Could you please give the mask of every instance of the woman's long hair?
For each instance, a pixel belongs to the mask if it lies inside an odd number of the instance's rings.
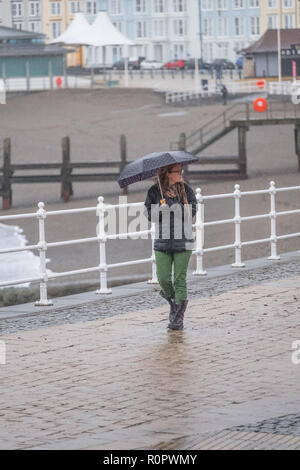
[[[183,182],[179,182],[172,185],[172,188],[170,188],[169,183],[168,172],[171,171],[175,164],[173,164],[161,168],[159,171],[158,176],[160,180],[161,185],[164,199],[166,197],[168,192],[170,189],[175,192],[176,196],[177,199],[185,204],[188,204],[188,202],[185,189],[184,184]],[[156,184],[158,188],[159,190],[160,188],[159,187],[158,178],[156,178]]]
[[[167,194],[170,189],[175,192],[177,200],[182,202],[185,204],[183,205],[188,205],[188,201],[185,189],[184,182],[178,182],[171,186],[173,187],[171,189],[169,185],[168,172],[177,164],[173,164],[161,168],[159,171],[158,176],[160,180],[161,185],[164,199],[167,195]],[[156,184],[160,192],[160,190],[158,180],[158,178],[156,178]],[[187,210],[189,216],[188,206],[184,206]]]

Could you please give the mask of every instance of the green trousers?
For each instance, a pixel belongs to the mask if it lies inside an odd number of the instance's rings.
[[[155,250],[155,255],[157,270],[157,275],[160,286],[165,295],[175,298],[175,303],[178,304],[182,301],[187,299],[187,294],[186,275],[189,262],[192,252],[191,250],[177,253],[164,252]],[[174,262],[174,285],[172,281],[172,266]]]

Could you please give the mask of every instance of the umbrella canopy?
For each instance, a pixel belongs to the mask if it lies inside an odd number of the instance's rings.
[[[66,30],[58,37],[51,42],[51,44],[60,44],[75,45],[78,36],[82,34],[87,32],[91,27],[85,17],[82,13],[76,13],[74,19]]]
[[[111,22],[106,12],[99,12],[93,24],[87,29],[77,33],[72,36],[72,45],[82,45],[98,47],[105,46],[127,45],[127,46],[135,44],[128,39],[120,32],[117,29]]]
[[[157,175],[159,169],[165,166],[175,164],[186,164],[198,161],[198,159],[193,155],[184,151],[172,151],[168,152],[155,152],[144,156],[132,162],[125,166],[118,179],[119,186],[123,188],[138,181],[142,181],[151,177]]]

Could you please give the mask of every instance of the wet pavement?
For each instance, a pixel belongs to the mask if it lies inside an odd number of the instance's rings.
[[[21,331],[37,329],[45,327],[62,325],[107,318],[117,315],[124,315],[128,312],[132,312],[166,305],[164,301],[159,294],[159,285],[149,285],[145,282],[132,285],[124,286],[124,294],[121,289],[112,289],[112,295],[104,296],[95,295],[91,292],[88,297],[81,294],[71,297],[65,297],[63,304],[68,304],[68,299],[72,299],[72,304],[69,300],[69,305],[37,308],[31,304],[27,308],[26,303],[18,309],[14,306],[0,308],[0,331],[2,335]],[[281,256],[280,262],[261,259],[257,260],[257,267],[255,267],[255,261],[247,262],[245,269],[234,269],[229,266],[220,267],[213,270],[208,270],[208,276],[194,276],[190,270],[188,276],[188,299],[209,298],[243,287],[251,286],[260,283],[268,283],[274,280],[300,275],[300,252],[294,252]],[[61,302],[57,298],[56,306]]]
[[[167,331],[168,307],[159,298],[157,292],[148,292],[126,298],[113,298],[76,307],[52,310],[53,322],[38,322],[37,318],[46,318],[46,314],[15,318],[18,328],[14,330],[9,320],[3,320],[1,326],[7,322],[7,332],[0,337],[6,346],[6,364],[0,365],[0,373],[2,388],[0,398],[0,414],[3,425],[0,431],[0,448],[19,449],[121,449],[286,448],[293,449],[300,448],[299,407],[300,365],[293,361],[293,343],[300,340],[299,269],[296,262],[277,264],[244,273],[240,271],[229,277],[198,281],[199,291],[190,283],[190,299],[185,318],[185,329],[181,332]],[[26,320],[35,322],[31,329],[27,328]]]

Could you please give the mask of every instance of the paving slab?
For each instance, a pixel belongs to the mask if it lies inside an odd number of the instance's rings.
[[[111,294],[97,295],[95,291],[51,299],[54,305],[45,307],[38,307],[31,303],[0,308],[0,330],[2,334],[21,330],[36,329],[42,327],[68,323],[73,323],[101,318],[105,318],[115,315],[123,314],[129,311],[136,311],[164,305],[165,301],[159,295],[160,288],[158,284],[150,284],[146,282],[139,282],[112,288]],[[236,287],[244,287],[261,283],[269,283],[276,279],[288,278],[300,273],[300,251],[283,253],[279,260],[271,261],[266,258],[260,258],[247,261],[244,268],[233,268],[232,265],[219,266],[215,268],[207,269],[206,276],[194,276],[192,271],[188,271],[188,292],[189,298],[209,298],[224,292],[236,290]]]
[[[6,363],[0,366],[0,378],[3,385],[0,397],[0,415],[3,426],[0,432],[0,447],[12,449],[106,449],[239,448],[299,448],[299,366],[292,362],[293,342],[300,339],[299,275],[287,278],[234,289],[205,298],[190,298],[185,320],[185,329],[181,332],[167,331],[168,308],[166,304],[103,318],[18,331],[0,336],[6,347]]]

